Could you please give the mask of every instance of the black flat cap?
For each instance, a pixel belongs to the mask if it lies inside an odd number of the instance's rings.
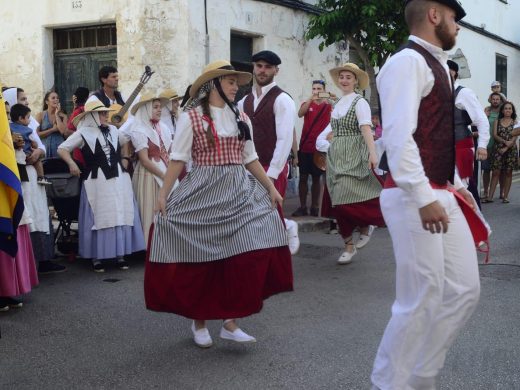
[[[456,62],[452,60],[448,60],[447,62],[449,69],[454,71],[457,72],[459,71],[459,66]]]
[[[281,60],[279,56],[275,53],[271,51],[267,50],[265,50],[257,53],[252,56],[252,62],[256,62],[262,60],[272,65],[279,65],[281,64]]]
[[[456,14],[456,19],[457,23],[459,21],[466,16],[466,13],[461,4],[458,0],[432,0],[434,1],[445,5],[454,10]],[[405,0],[405,7],[410,3],[415,0]]]

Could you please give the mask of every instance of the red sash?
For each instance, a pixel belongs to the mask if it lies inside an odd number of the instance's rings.
[[[486,257],[484,261],[486,265],[489,261],[489,233],[487,225],[481,217],[458,191],[447,185],[440,185],[430,182],[431,187],[434,189],[444,189],[450,191],[455,197],[469,226],[477,250],[481,252],[486,253]],[[397,187],[390,173],[388,173],[384,185],[385,189],[393,188]]]

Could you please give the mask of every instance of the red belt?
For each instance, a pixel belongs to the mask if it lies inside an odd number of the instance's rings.
[[[489,261],[489,250],[488,231],[486,226],[479,215],[473,210],[472,206],[465,199],[465,198],[452,187],[448,187],[448,184],[442,185],[430,182],[430,186],[434,189],[444,189],[453,193],[467,221],[475,243],[477,250],[486,253],[486,257],[484,261],[487,265]],[[390,173],[387,173],[384,185],[384,189],[396,188],[397,186]]]

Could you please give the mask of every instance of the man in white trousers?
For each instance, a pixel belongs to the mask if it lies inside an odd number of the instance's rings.
[[[381,208],[392,239],[396,261],[396,299],[392,307],[392,315],[379,346],[371,378],[374,389],[389,390],[436,390],[436,379],[444,363],[446,354],[459,331],[471,315],[479,299],[480,287],[476,251],[468,224],[454,196],[447,188],[452,187],[474,206],[474,201],[456,173],[455,165],[454,117],[453,90],[448,68],[446,51],[454,47],[460,26],[456,23],[466,14],[457,0],[407,0],[405,7],[405,18],[411,34],[408,43],[388,60],[378,75],[377,84],[380,95],[384,145],[389,174],[380,198]]]

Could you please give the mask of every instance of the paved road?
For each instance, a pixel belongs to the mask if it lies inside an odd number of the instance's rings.
[[[302,249],[294,259],[295,291],[270,298],[261,313],[240,322],[244,329],[257,337],[259,343],[247,346],[235,345],[217,338],[220,323],[213,321],[209,327],[217,344],[207,351],[196,348],[190,338],[189,321],[180,317],[145,310],[142,291],[143,265],[135,259],[129,272],[110,268],[106,274],[94,274],[86,262],[79,261],[70,265],[67,273],[41,277],[41,285],[28,296],[22,309],[0,314],[0,389],[357,389],[368,389],[370,371],[378,343],[389,316],[394,293],[394,268],[389,237],[386,229],[377,229],[369,245],[360,252],[351,266],[339,266],[335,264],[341,245],[340,237],[319,232],[301,234]],[[514,184],[510,204],[493,203],[485,206],[485,212],[494,229],[492,259],[495,265],[482,266],[482,295],[479,307],[449,353],[441,379],[441,389],[520,389],[520,269],[519,250],[520,185]]]

